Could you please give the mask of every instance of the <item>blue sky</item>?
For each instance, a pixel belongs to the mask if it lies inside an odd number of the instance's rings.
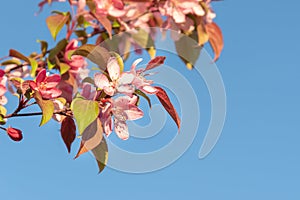
[[[74,161],[73,155],[68,155],[60,137],[58,125],[52,122],[38,129],[38,118],[14,119],[11,123],[22,129],[25,135],[24,141],[19,144],[12,142],[4,134],[0,134],[0,156],[1,160],[0,181],[0,199],[7,199],[109,199],[203,199],[208,200],[231,199],[250,199],[299,199],[300,159],[300,129],[299,125],[300,101],[299,89],[300,81],[299,76],[300,72],[298,59],[300,39],[299,12],[299,1],[291,0],[288,4],[278,1],[267,0],[263,1],[232,1],[228,0],[213,4],[218,16],[216,20],[223,30],[225,41],[225,49],[217,64],[223,78],[227,95],[227,114],[226,123],[220,140],[209,156],[202,160],[198,160],[198,153],[209,118],[209,111],[206,107],[208,96],[204,91],[201,112],[203,125],[192,145],[184,155],[169,167],[155,172],[144,174],[127,174],[108,168],[98,176],[95,163],[90,155],[86,155]],[[38,18],[33,15],[37,8],[38,1],[26,1],[17,0],[2,2],[0,44],[0,57],[6,55],[10,47],[26,53],[39,49],[36,39],[51,39],[44,23],[45,18],[49,12],[48,7]],[[134,151],[134,145],[141,149],[139,142],[128,141],[120,144]],[[202,82],[197,88],[205,88]],[[57,4],[53,9],[63,8]],[[174,128],[170,121],[170,127]],[[169,138],[163,138],[163,142]]]

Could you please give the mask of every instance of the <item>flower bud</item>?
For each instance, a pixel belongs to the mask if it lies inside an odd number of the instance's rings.
[[[23,138],[22,131],[18,129],[9,127],[9,128],[6,129],[6,131],[8,135],[12,140],[17,141],[21,141]]]

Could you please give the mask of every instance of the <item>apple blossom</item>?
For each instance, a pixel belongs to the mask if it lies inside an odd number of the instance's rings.
[[[138,99],[137,96],[130,97],[128,96],[121,96],[114,100],[113,99],[103,107],[100,116],[100,118],[103,124],[105,135],[109,136],[112,131],[112,115],[114,118],[114,124],[113,122],[115,132],[120,139],[127,140],[129,137],[128,127],[126,123],[127,120],[135,120],[143,117],[143,111],[139,109],[136,105]]]
[[[40,93],[44,99],[52,99],[60,96],[62,92],[62,91],[56,88],[55,88],[58,84],[60,82],[61,78],[59,75],[55,74],[50,76],[46,76],[46,70],[44,69],[42,69],[38,74],[35,81],[30,81],[30,88],[39,92],[41,92]]]
[[[133,74],[125,72],[120,73],[120,67],[116,58],[112,57],[108,60],[107,69],[110,80],[104,74],[100,73],[96,73],[94,76],[95,85],[99,88],[104,90],[104,91],[107,95],[112,96],[117,92],[131,96],[134,92],[135,90],[133,86],[131,84],[134,78]]]

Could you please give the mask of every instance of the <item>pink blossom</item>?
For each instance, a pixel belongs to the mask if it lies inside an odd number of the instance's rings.
[[[201,5],[198,3],[203,0],[168,0],[159,4],[159,9],[162,15],[169,16],[173,18],[176,23],[185,23],[186,21],[186,15],[189,14],[193,14],[199,16],[204,16],[205,14],[205,12]]]
[[[54,105],[55,111],[61,110],[64,109],[65,106],[64,106],[63,102],[57,99],[53,99],[52,101]],[[66,116],[58,114],[54,114],[52,118],[57,121],[60,122],[62,122],[66,117]]]
[[[46,70],[44,69],[42,69],[38,74],[35,81],[30,81],[30,85],[31,89],[38,91],[42,96],[45,99],[52,99],[60,96],[62,92],[62,91],[56,88],[55,88],[59,83],[61,79],[61,78],[59,75],[55,74],[50,76],[46,76]]]
[[[129,137],[128,127],[126,123],[127,120],[135,120],[143,117],[143,111],[139,109],[136,105],[137,101],[138,100],[136,96],[131,97],[127,96],[121,96],[107,104],[101,109],[100,118],[102,122],[104,129],[105,135],[109,136],[112,131],[112,114],[114,117],[114,128],[115,132],[120,139],[127,140]]]
[[[146,93],[150,94],[154,94],[158,91],[157,90],[155,87],[151,86],[153,83],[153,81],[149,80],[146,79],[145,76],[144,72],[147,70],[143,69],[136,70],[136,66],[142,61],[142,59],[138,59],[132,64],[131,71],[131,72],[134,76],[135,77],[132,83],[135,87],[135,88],[140,90]]]
[[[94,0],[94,1],[96,5],[96,14],[99,15],[109,15],[113,17],[119,17],[124,16],[126,12],[124,9],[124,5],[122,1],[120,0]]]
[[[112,57],[113,58],[110,58],[108,62],[107,69],[110,80],[109,81],[108,77],[101,73],[96,73],[94,77],[95,84],[98,88],[103,89],[106,94],[110,96],[112,96],[117,92],[131,96],[134,92],[135,90],[133,86],[131,84],[134,78],[133,74],[132,73],[124,72],[120,73],[120,67],[118,63],[116,58]]]
[[[1,68],[0,70],[0,105],[4,105],[7,104],[7,100],[8,101],[6,97],[3,95],[5,94],[7,90],[5,84],[6,86],[7,76],[6,78],[5,73]]]
[[[64,57],[65,62],[71,67],[70,70],[73,73],[77,74],[80,69],[86,68],[87,64],[84,58],[84,57],[78,55],[74,55],[70,57],[70,53],[71,55],[78,47],[78,41],[74,39],[69,42],[69,43],[66,47]]]
[[[94,100],[95,96],[96,96],[96,92],[95,89],[93,89],[91,85],[86,83],[84,84],[83,85],[83,89],[82,87],[81,95],[85,98],[90,100]]]

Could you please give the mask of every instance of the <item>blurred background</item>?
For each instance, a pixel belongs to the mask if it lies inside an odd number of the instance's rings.
[[[173,164],[158,171],[142,174],[133,174],[121,172],[108,168],[97,176],[97,166],[90,153],[83,155],[77,160],[72,160],[78,147],[78,142],[74,143],[72,152],[69,156],[60,137],[59,125],[52,121],[39,129],[39,117],[31,117],[19,119],[12,119],[10,123],[24,132],[24,140],[20,143],[12,142],[4,132],[0,135],[0,198],[12,200],[17,199],[122,199],[203,199],[210,200],[229,199],[233,200],[272,199],[299,199],[300,157],[299,113],[300,109],[299,79],[300,73],[298,56],[300,40],[299,11],[299,1],[291,0],[286,4],[280,1],[234,1],[228,0],[212,3],[217,16],[216,21],[224,32],[225,48],[217,65],[223,78],[227,96],[227,114],[225,126],[219,141],[211,153],[204,159],[200,160],[197,155],[210,119],[209,96],[204,83],[200,79],[198,87],[201,111],[201,118],[199,132],[189,149]],[[41,14],[34,16],[39,1],[15,1],[2,1],[0,44],[0,57],[7,55],[10,47],[26,54],[40,49],[37,39],[52,41],[44,20],[52,10],[64,10],[68,7],[63,3],[57,3],[45,8]],[[149,144],[144,148],[154,149],[167,143],[176,133],[176,128],[170,118],[166,116],[168,129],[172,133]],[[144,146],[136,140],[121,141],[112,135],[111,140],[117,144],[132,151],[143,151]],[[179,69],[188,74],[183,64],[169,60],[168,65],[177,64]],[[13,111],[16,99],[9,98],[10,102],[7,107],[9,111]],[[137,122],[142,125],[147,123],[147,116],[145,121]],[[144,55],[146,61],[148,57]]]

